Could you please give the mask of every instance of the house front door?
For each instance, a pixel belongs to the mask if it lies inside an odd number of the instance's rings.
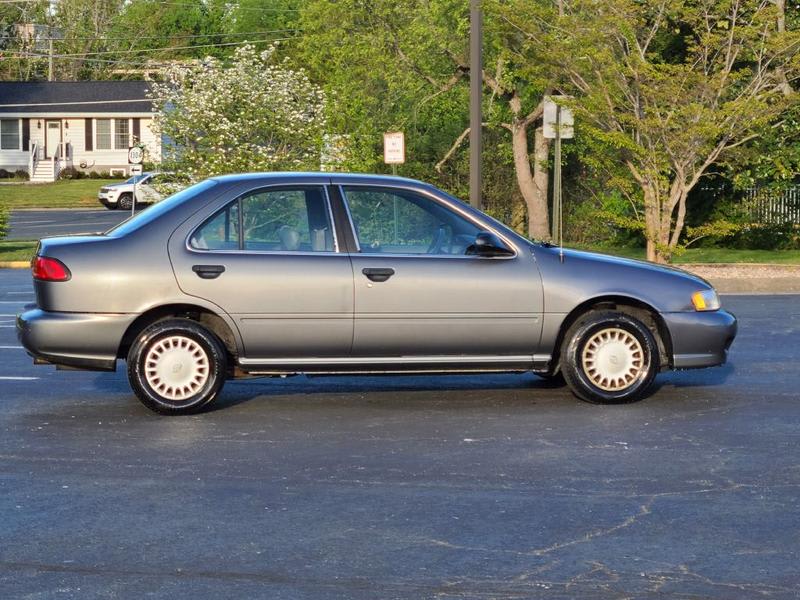
[[[61,124],[60,120],[47,120],[46,123],[45,154],[45,158],[51,158],[56,153],[61,142]]]

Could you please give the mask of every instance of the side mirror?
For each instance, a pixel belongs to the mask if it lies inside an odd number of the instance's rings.
[[[493,234],[487,231],[481,231],[476,236],[474,243],[466,249],[466,255],[475,255],[485,257],[492,257],[513,256],[514,252],[505,246],[506,245]]]

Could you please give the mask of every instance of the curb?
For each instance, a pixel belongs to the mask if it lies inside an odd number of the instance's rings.
[[[0,268],[10,268],[15,269],[30,268],[30,261],[0,261]]]

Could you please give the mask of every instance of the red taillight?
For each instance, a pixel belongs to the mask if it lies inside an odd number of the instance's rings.
[[[53,258],[41,256],[35,256],[32,261],[31,266],[33,278],[42,281],[66,281],[71,278],[71,274],[68,268],[61,262]]]

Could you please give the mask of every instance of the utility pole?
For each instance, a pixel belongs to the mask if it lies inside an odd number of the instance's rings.
[[[54,45],[53,41],[52,30],[48,30],[50,35],[48,41],[48,81],[54,81]]]
[[[481,209],[481,186],[482,182],[481,165],[482,142],[482,13],[479,0],[470,0],[470,204],[476,208]]]

